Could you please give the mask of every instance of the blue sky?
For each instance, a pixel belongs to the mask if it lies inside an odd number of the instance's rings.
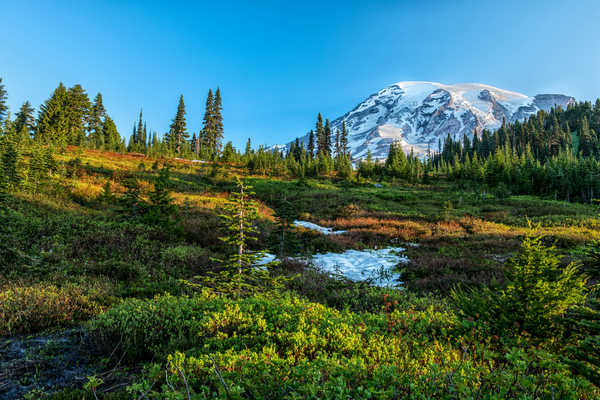
[[[600,1],[596,0],[438,1],[236,1],[38,1],[3,1],[0,7],[0,74],[7,88],[12,112],[27,99],[38,108],[60,81],[69,86],[80,82],[92,97],[101,90],[107,108],[122,134],[127,138],[141,106],[151,129],[165,133],[175,112],[179,94],[184,95],[188,113],[188,130],[197,132],[201,127],[204,104],[208,88],[220,86],[223,94],[226,139],[240,147],[249,136],[255,144],[275,144],[303,134],[313,126],[317,111],[332,119],[351,109],[368,95],[392,83],[407,80],[426,80],[447,83],[480,82],[531,95],[539,93],[565,93],[584,101],[600,97]]]

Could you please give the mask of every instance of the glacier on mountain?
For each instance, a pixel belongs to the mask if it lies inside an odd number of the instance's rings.
[[[483,129],[494,130],[500,127],[503,121],[512,122],[525,119],[541,110],[549,111],[553,107],[565,107],[576,102],[573,97],[557,94],[542,94],[531,97],[526,95],[478,83],[465,83],[450,85],[435,82],[411,81],[393,84],[370,96],[351,111],[332,121],[332,133],[341,128],[343,120],[347,125],[350,152],[354,160],[364,158],[370,149],[374,159],[386,159],[390,143],[398,141],[406,153],[412,151],[423,156],[429,149],[436,152],[439,141],[443,142],[449,133],[451,137],[462,138],[463,134],[472,135],[475,130],[480,134]],[[302,143],[307,144],[308,134],[300,139]]]

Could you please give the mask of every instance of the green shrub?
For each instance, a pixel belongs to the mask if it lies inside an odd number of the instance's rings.
[[[60,287],[49,285],[38,284],[31,286],[20,286],[8,287],[0,292],[0,335],[10,335],[39,332],[45,329],[63,327],[75,324],[98,314],[102,311],[102,306],[96,301],[90,298],[82,288],[72,286]]]
[[[598,394],[590,384],[571,375],[568,368],[554,355],[538,350],[507,349],[499,354],[483,343],[481,334],[473,325],[466,330],[454,315],[429,308],[419,311],[408,305],[395,309],[389,306],[377,314],[340,311],[291,296],[276,298],[258,296],[234,300],[205,294],[193,297],[164,296],[144,301],[130,299],[101,315],[90,324],[92,333],[111,343],[111,348],[122,340],[120,349],[135,360],[143,357],[166,362],[166,376],[161,364],[148,368],[143,377],[128,390],[137,393],[149,392],[156,398],[187,398],[188,389],[191,398],[332,399],[359,398],[363,399],[430,398],[449,399],[478,397],[492,399],[517,398],[559,398],[564,399],[591,398]]]
[[[542,236],[536,236],[535,231],[531,230],[523,241],[520,252],[509,261],[506,273],[507,287],[499,292],[486,287],[480,290],[469,290],[455,289],[451,296],[463,315],[472,318],[483,319],[495,329],[502,332],[511,330],[517,333],[524,332],[535,337],[542,338],[557,335],[558,323],[570,307],[583,304],[586,297],[586,278],[579,274],[577,266],[571,263],[564,268],[560,266],[560,259],[554,247],[546,247],[542,242]]]
[[[141,267],[133,262],[128,262],[110,259],[111,260],[101,261],[93,265],[90,272],[101,275],[104,275],[111,278],[119,280],[136,280],[142,277],[143,272]]]

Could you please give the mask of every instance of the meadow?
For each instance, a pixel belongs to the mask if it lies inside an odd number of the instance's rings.
[[[593,204],[570,203],[532,196],[496,196],[437,177],[426,184],[394,179],[381,182],[362,178],[340,179],[333,175],[316,179],[255,175],[241,165],[159,158],[70,147],[55,156],[58,167],[46,180],[2,195],[0,234],[0,398],[95,399],[241,399],[318,398],[503,399],[508,398],[591,399],[600,397],[597,357],[581,357],[587,348],[598,352],[597,333],[586,321],[598,324],[595,285],[599,275],[596,240],[600,240],[599,208]],[[237,189],[236,176],[252,188],[257,205],[256,239],[248,248],[281,255],[281,261],[239,280],[227,281],[223,274],[223,254],[228,252],[221,214]],[[328,273],[290,256],[390,247],[403,246],[410,261],[397,267],[403,282],[396,287],[377,287]],[[175,212],[164,224],[145,219],[129,200],[134,195],[148,201],[164,167],[169,166],[168,189]],[[282,215],[347,232],[339,235],[324,235],[308,229],[282,226]],[[534,273],[540,273],[536,282],[518,287]]]

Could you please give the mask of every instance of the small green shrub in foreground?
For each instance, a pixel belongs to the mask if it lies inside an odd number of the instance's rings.
[[[453,291],[452,298],[463,315],[484,321],[489,324],[496,333],[507,333],[518,334],[524,332],[536,338],[555,337],[560,334],[561,325],[560,321],[571,307],[582,305],[585,301],[587,292],[586,277],[579,274],[578,267],[573,263],[561,268],[559,257],[554,247],[546,247],[542,242],[542,237],[536,236],[535,231],[531,231],[522,243],[521,252],[508,262],[507,287],[499,292],[486,287],[480,290],[470,290],[457,289]]]

